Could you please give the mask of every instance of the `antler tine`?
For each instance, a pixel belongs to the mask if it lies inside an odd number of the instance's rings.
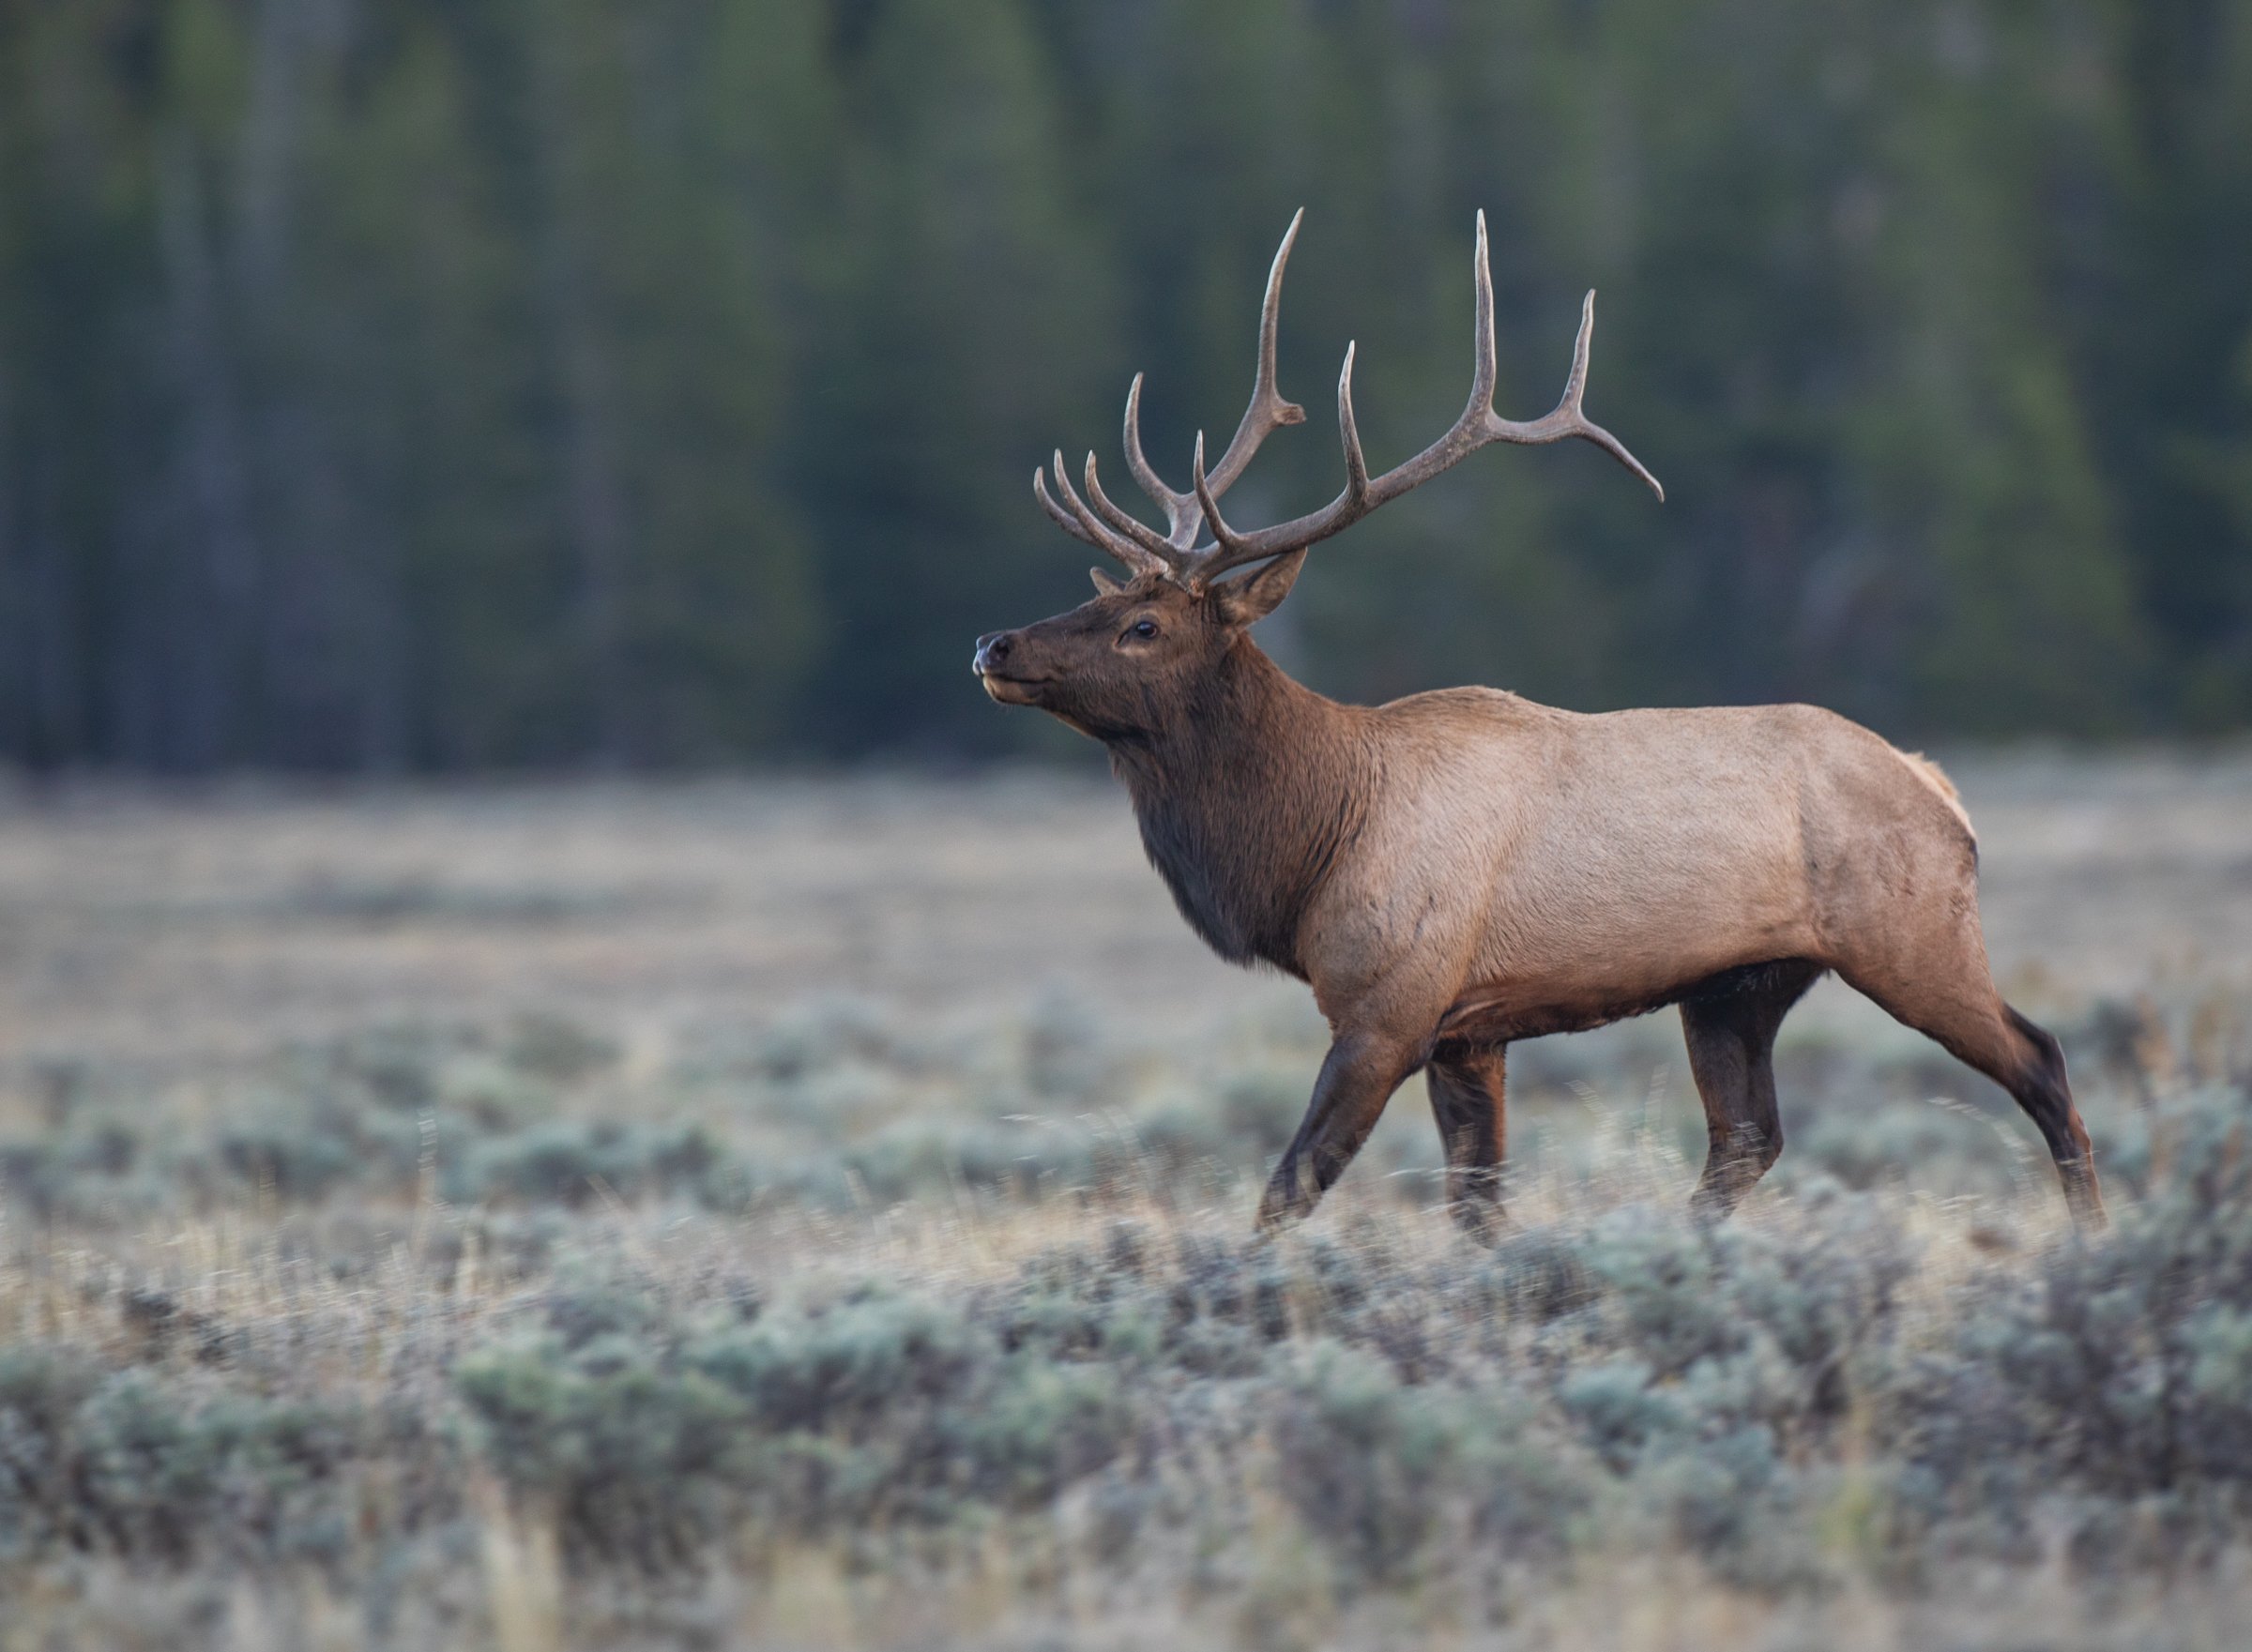
[[[1498,357],[1486,220],[1482,207],[1475,213],[1474,261],[1474,340],[1473,384],[1464,417],[1467,421],[1474,412],[1482,412],[1491,419],[1491,405],[1498,384]]]
[[[1034,492],[1050,515],[1079,538],[1109,553],[1135,574],[1164,570],[1170,566],[1132,540],[1107,528],[1094,517],[1073,489],[1059,449],[1054,453],[1052,462],[1058,489],[1062,494],[1072,521],[1049,497],[1041,471],[1035,470]]]
[[[1245,535],[1228,528],[1219,514],[1215,491],[1198,485],[1199,503],[1215,539],[1187,570],[1196,584],[1205,584],[1236,567],[1306,547],[1345,528],[1381,503],[1369,477],[1351,399],[1351,382],[1358,343],[1348,342],[1340,374],[1337,396],[1338,422],[1347,472],[1347,487],[1329,508],[1288,523]],[[1202,439],[1200,432],[1195,454],[1201,471]]]
[[[1225,523],[1220,512],[1215,490],[1211,487],[1204,461],[1205,444],[1204,432],[1198,431],[1194,444],[1192,469],[1193,488],[1204,520],[1213,534],[1215,543],[1191,564],[1188,570],[1198,583],[1209,576],[1209,570],[1217,566],[1232,566],[1226,559],[1243,548],[1243,541]]]
[[[1073,538],[1101,549],[1106,549],[1069,513],[1057,504],[1047,490],[1044,467],[1036,466],[1032,485],[1036,499],[1047,515]]]
[[[1276,429],[1304,422],[1304,408],[1281,397],[1276,387],[1277,348],[1280,295],[1286,265],[1303,219],[1303,207],[1296,212],[1272,260],[1262,304],[1256,374],[1252,397],[1226,450],[1209,475],[1213,495],[1223,493],[1243,472],[1266,437]]]
[[[1500,419],[1488,410],[1491,430],[1485,439],[1538,446],[1575,436],[1592,442],[1640,478],[1662,503],[1666,495],[1662,484],[1611,432],[1585,417],[1581,405],[1588,375],[1595,292],[1590,288],[1583,299],[1582,314],[1567,384],[1556,408],[1542,419],[1524,424]]]
[[[1096,454],[1089,450],[1083,472],[1083,478],[1088,499],[1097,513],[1114,528],[1126,535],[1144,550],[1158,558],[1169,568],[1177,569],[1182,566],[1182,553],[1166,537],[1159,534],[1111,501],[1099,481]]]
[[[1146,456],[1139,432],[1138,415],[1144,374],[1137,372],[1132,381],[1126,403],[1123,429],[1124,448],[1130,471],[1146,494],[1166,511],[1169,543],[1179,551],[1191,546],[1202,519],[1193,493],[1179,493],[1163,481]]]
[[[1338,390],[1338,420],[1347,476],[1347,482],[1345,496],[1361,503],[1362,508],[1367,508],[1371,484],[1359,435],[1351,397],[1351,380],[1358,341],[1349,341],[1341,371]]]
[[[1256,370],[1253,393],[1230,443],[1207,478],[1214,497],[1224,493],[1239,478],[1269,434],[1277,429],[1304,422],[1304,408],[1281,397],[1276,384],[1280,295],[1288,259],[1303,219],[1303,207],[1295,213],[1272,260],[1262,301]],[[1180,493],[1163,481],[1144,454],[1137,422],[1143,377],[1137,373],[1129,388],[1124,422],[1124,444],[1130,470],[1146,493],[1167,511],[1169,546],[1177,553],[1190,550],[1203,519],[1195,493]]]

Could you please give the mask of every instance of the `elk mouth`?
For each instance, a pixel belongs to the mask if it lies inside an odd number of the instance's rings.
[[[981,684],[990,698],[998,703],[1008,705],[1036,705],[1039,695],[1038,690],[1053,679],[1043,676],[1021,676],[1005,674],[985,669],[978,674]]]

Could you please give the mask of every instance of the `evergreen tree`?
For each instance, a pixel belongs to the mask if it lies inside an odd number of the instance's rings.
[[[1068,744],[1039,724],[991,717],[961,667],[973,634],[1073,600],[1085,558],[1026,499],[1026,475],[1058,444],[1131,496],[1115,432],[1127,378],[1144,369],[1150,453],[1179,482],[1197,428],[1224,442],[1247,389],[1259,282],[1292,210],[1309,208],[1285,298],[1281,381],[1310,424],[1276,436],[1232,500],[1244,522],[1294,514],[1338,486],[1331,387],[1347,339],[1370,456],[1392,463],[1445,427],[1468,384],[1470,217],[1492,223],[1504,413],[1537,415],[1560,385],[1581,290],[1603,290],[1590,401],[1670,486],[1662,510],[1582,450],[1492,456],[1330,546],[1269,640],[1322,688],[1359,698],[1483,679],[1578,705],[1803,697],[1833,704],[1903,737],[2229,730],[2252,720],[2252,17],[2220,0],[1780,4],[1778,0],[1251,0],[1225,8],[1021,0],[0,0],[0,756],[21,764],[363,770],[701,761]]]
[[[1091,427],[1093,366],[1114,364],[1104,246],[1067,192],[1049,69],[1020,7],[1008,0],[890,0],[831,38],[844,131],[836,242],[817,296],[817,355],[805,372],[806,403],[793,468],[825,544],[823,599],[836,628],[832,650],[810,686],[805,720],[829,748],[982,742],[997,736],[966,671],[967,640],[1029,600],[1060,602],[1085,581],[1028,497],[1029,472],[1058,440]]]

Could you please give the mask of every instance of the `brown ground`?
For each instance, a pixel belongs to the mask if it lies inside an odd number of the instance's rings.
[[[1122,795],[1103,780],[1027,772],[957,781],[768,779],[647,785],[595,783],[307,792],[250,787],[185,794],[81,785],[0,802],[0,1065],[59,1049],[192,1062],[394,1015],[490,1016],[526,1008],[574,1013],[618,1029],[762,1020],[808,994],[850,992],[921,1011],[1006,1010],[1059,989],[1149,1028],[1230,1011],[1288,989],[1220,966],[1188,933],[1141,855]],[[2226,988],[2252,981],[2252,754],[2201,760],[2163,756],[1958,760],[1952,766],[1982,835],[1986,923],[1998,977],[2037,1013],[2181,978]],[[1811,1008],[1811,1020],[1863,1012],[1834,985]]]

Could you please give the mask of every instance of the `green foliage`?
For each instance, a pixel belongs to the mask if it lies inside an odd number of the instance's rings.
[[[35,1344],[0,1355],[0,1557],[63,1544],[177,1562],[218,1546],[252,1558],[317,1561],[334,1558],[351,1543],[352,1490],[340,1477],[347,1464],[367,1461],[373,1442],[369,1420],[347,1408],[222,1392],[184,1400],[178,1386],[130,1369],[104,1374],[92,1360]]]
[[[1544,406],[1585,286],[1605,291],[1592,397],[1673,490],[1660,511],[1583,451],[1481,460],[1325,551],[1272,641],[1323,687],[1361,697],[1486,679],[1589,707],[1635,701],[1816,697],[1902,735],[2239,727],[2252,699],[2252,22],[2203,0],[2013,8],[1726,0],[1399,8],[1386,3],[1061,8],[1027,0],[401,5],[371,11],[171,1],[0,10],[0,752],[20,763],[396,769],[584,761],[673,764],[790,753],[1060,749],[1037,719],[995,715],[959,669],[968,638],[1071,600],[1084,557],[1024,499],[1023,475],[1058,443],[1108,453],[1127,375],[1146,367],[1151,450],[1178,485],[1194,430],[1226,431],[1247,378],[1253,295],[1288,212],[1311,208],[1286,309],[1282,384],[1316,412],[1344,339],[1359,338],[1362,425],[1380,463],[1430,439],[1467,380],[1469,213],[1493,217],[1506,409]],[[1278,516],[1335,488],[1333,443],[1283,437],[1239,494],[1249,516]]]
[[[1675,1199],[1613,1201],[1520,1227],[1490,1252],[1450,1238],[1439,1217],[1364,1214],[1272,1244],[1158,1211],[1028,1213],[1049,1242],[1012,1252],[768,1248],[787,1229],[669,1214],[614,1245],[586,1237],[474,1302],[410,1286],[400,1311],[367,1312],[374,1283],[301,1291],[278,1261],[272,1311],[238,1314],[84,1275],[68,1332],[38,1330],[0,1352],[0,1567],[114,1556],[148,1573],[297,1567],[362,1589],[395,1568],[456,1566],[498,1485],[515,1529],[554,1529],[574,1580],[661,1580],[655,1599],[726,1558],[826,1544],[873,1569],[945,1568],[998,1543],[1147,1586],[1194,1547],[1195,1589],[1216,1594],[1315,1579],[1330,1607],[1435,1601],[1478,1579],[1460,1611],[1501,1622],[1563,1578],[1668,1555],[1741,1592],[1804,1604],[1860,1590],[1913,1597],[1964,1577],[2102,1581],[2226,1576],[2252,1535],[2252,1103],[2238,1084],[2170,1089],[2112,1131],[2116,1228],[2105,1235],[1965,1250],[1896,1193],[1851,1191],[1818,1175],[1714,1229],[1687,1220]],[[442,1095],[449,1064],[519,1046],[388,1031],[308,1063],[322,1071],[377,1070],[388,1094]]]
[[[1279,1486],[1300,1517],[1362,1580],[1382,1586],[1408,1584],[1436,1535],[1462,1520],[1476,1541],[1493,1543],[1511,1565],[1554,1562],[1569,1552],[1575,1527],[1600,1496],[1600,1474],[1592,1458],[1508,1388],[1464,1389],[1408,1386],[1390,1360],[1351,1348],[1317,1341],[1307,1352],[1305,1368],[1280,1394],[1273,1432]]]
[[[635,1339],[611,1334],[569,1350],[548,1337],[480,1351],[457,1367],[456,1380],[488,1459],[515,1489],[553,1508],[563,1531],[574,1544],[654,1568],[680,1564],[721,1529],[723,1488],[744,1448],[741,1407],[724,1389],[692,1370],[670,1369]]]
[[[869,1522],[951,1523],[987,1509],[1035,1508],[1109,1461],[1122,1443],[1132,1412],[1114,1372],[1005,1351],[989,1327],[936,1302],[867,1293],[829,1306],[691,1324],[647,1323],[576,1337],[551,1331],[472,1355],[454,1372],[479,1447],[515,1491],[555,1509],[567,1538],[591,1554],[630,1554],[652,1569],[681,1563],[729,1522],[759,1517],[784,1530],[812,1533]],[[581,1319],[578,1302],[559,1302],[550,1319],[567,1326]]]
[[[2016,1518],[2043,1501],[2064,1506],[2075,1543],[2093,1564],[2126,1566],[2145,1557],[2119,1551],[2128,1539],[2163,1543],[2170,1553],[2209,1553],[2229,1541],[2252,1506],[2252,1171],[2244,1151],[2252,1098],[2222,1091],[2178,1102],[2160,1123],[2166,1139],[2153,1195],[2128,1212],[2106,1243],[2065,1248],[2027,1277],[1992,1279],[1944,1356],[1923,1360],[1899,1401],[1901,1425],[1923,1478],[1917,1513],[1928,1520],[2001,1517],[2014,1538],[2029,1535]]]

